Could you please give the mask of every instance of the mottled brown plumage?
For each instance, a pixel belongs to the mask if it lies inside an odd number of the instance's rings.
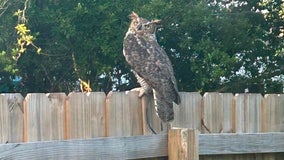
[[[157,42],[155,33],[157,28],[160,24],[160,20],[154,20],[150,21],[144,18],[140,18],[137,14],[133,12],[130,16],[131,21],[129,29],[124,39],[123,48],[123,53],[127,61],[130,65],[136,77],[142,88],[141,88],[139,96],[143,96],[143,94],[147,94],[153,90],[154,99],[155,105],[156,110],[159,117],[163,122],[169,122],[174,119],[173,102],[179,105],[180,101],[180,95],[179,97],[176,81],[173,70],[172,65],[166,53],[160,46]]]

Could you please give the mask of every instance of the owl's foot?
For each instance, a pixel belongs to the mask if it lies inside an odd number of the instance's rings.
[[[131,91],[139,91],[139,93],[138,97],[140,98],[146,94],[147,93],[149,92],[145,91],[146,90],[142,87],[138,87],[136,88],[131,89]]]

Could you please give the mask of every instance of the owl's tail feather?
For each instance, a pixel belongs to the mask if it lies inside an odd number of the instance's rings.
[[[156,111],[158,116],[162,121],[166,123],[166,122],[170,122],[174,120],[174,113],[173,106],[173,102],[170,102],[166,100],[163,96],[154,90],[154,102]]]

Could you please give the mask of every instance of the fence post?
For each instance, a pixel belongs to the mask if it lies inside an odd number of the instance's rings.
[[[198,130],[189,129],[183,128],[175,128],[170,130],[169,129],[168,138],[168,152],[169,160],[199,160],[199,145],[198,134]]]

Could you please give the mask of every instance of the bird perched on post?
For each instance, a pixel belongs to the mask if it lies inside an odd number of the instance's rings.
[[[139,95],[140,97],[144,95],[153,91],[155,107],[158,117],[164,122],[170,122],[174,119],[173,102],[180,105],[180,97],[178,92],[176,80],[174,74],[172,65],[166,53],[162,47],[158,44],[155,33],[161,22],[160,20],[154,20],[150,21],[146,19],[140,17],[134,12],[129,16],[131,21],[128,31],[125,36],[123,46],[123,53],[127,62],[128,62],[132,69],[137,79],[141,86]]]

